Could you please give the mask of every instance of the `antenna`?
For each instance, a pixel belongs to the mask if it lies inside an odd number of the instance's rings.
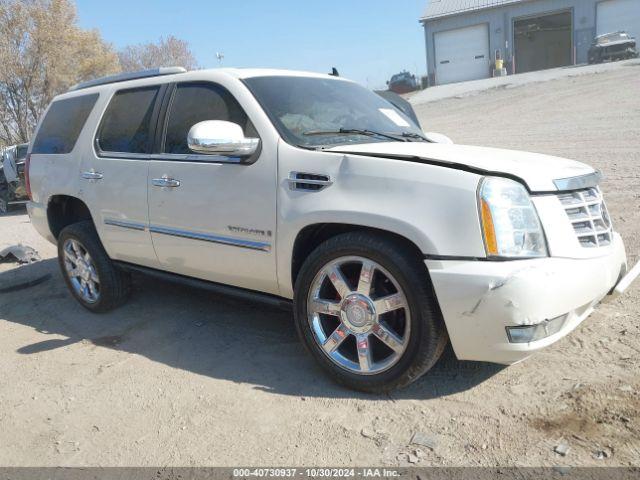
[[[223,60],[225,56],[223,53],[219,52],[217,52],[216,55],[217,60],[218,60],[220,68],[222,66]]]

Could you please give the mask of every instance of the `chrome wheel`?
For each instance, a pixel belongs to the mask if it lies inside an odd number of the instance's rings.
[[[410,334],[410,313],[406,297],[396,279],[378,263],[362,257],[342,257],[332,261],[322,268],[312,282],[307,301],[308,319],[315,341],[331,361],[343,369],[362,375],[373,375],[387,370],[399,361],[407,347]]]
[[[100,295],[100,283],[94,262],[86,249],[80,242],[74,239],[67,239],[63,246],[65,270],[76,293],[86,302],[92,304],[98,302]]]

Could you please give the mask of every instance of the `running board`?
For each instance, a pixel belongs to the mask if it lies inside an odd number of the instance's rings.
[[[259,303],[269,305],[284,310],[291,311],[293,308],[292,301],[281,297],[255,291],[208,281],[163,271],[124,262],[113,262],[125,271],[136,272],[163,280],[205,290],[254,303]]]

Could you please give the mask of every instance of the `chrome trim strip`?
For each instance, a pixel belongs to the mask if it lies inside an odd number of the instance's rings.
[[[143,224],[135,222],[131,222],[112,219],[104,219],[104,224],[107,225],[114,226],[141,231],[145,231],[147,227]]]
[[[242,158],[235,156],[228,156],[212,154],[208,155],[195,153],[191,154],[180,154],[163,153],[159,154],[153,154],[149,155],[149,160],[162,161],[196,162],[207,163],[214,163],[237,164],[242,163]]]
[[[152,225],[150,228],[150,232],[166,235],[221,244],[262,251],[267,252],[271,252],[271,244],[267,243],[220,236],[194,232]]]
[[[131,153],[121,152],[117,152],[103,151],[97,146],[96,148],[97,156],[101,158],[106,158],[134,160],[150,160],[150,154]]]
[[[602,179],[602,174],[599,170],[587,175],[554,180],[554,184],[559,191],[578,190],[596,187],[598,186]]]

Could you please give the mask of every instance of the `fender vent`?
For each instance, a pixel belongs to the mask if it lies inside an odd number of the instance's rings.
[[[319,174],[296,172],[291,172],[288,179],[289,185],[292,190],[311,191],[319,191],[333,184],[329,176]]]

